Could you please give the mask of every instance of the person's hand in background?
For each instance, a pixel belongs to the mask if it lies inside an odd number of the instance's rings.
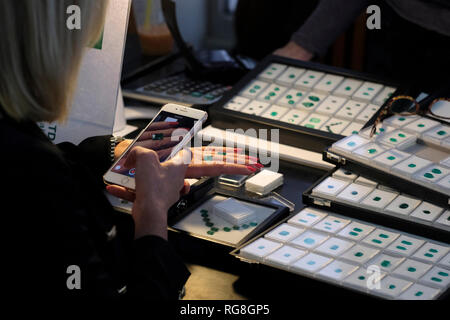
[[[274,54],[277,55],[293,59],[308,61],[312,59],[314,55],[314,54],[305,49],[299,45],[292,41],[290,41],[287,45],[274,51]]]

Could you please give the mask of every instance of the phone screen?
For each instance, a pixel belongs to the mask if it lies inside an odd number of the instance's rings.
[[[188,135],[190,135],[190,131],[199,120],[181,115],[168,112],[162,110],[156,117],[150,125],[145,130],[134,143],[133,146],[139,146],[153,150],[158,153],[160,162],[166,161],[180,142]],[[122,175],[134,178],[135,174],[135,168],[125,168],[124,164],[125,164],[129,151],[113,166],[111,171]]]

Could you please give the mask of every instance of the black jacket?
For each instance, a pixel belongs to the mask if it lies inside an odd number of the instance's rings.
[[[3,290],[10,291],[9,296],[19,298],[44,299],[51,296],[56,297],[137,297],[149,299],[177,299],[180,291],[189,276],[189,272],[167,241],[155,236],[149,236],[134,240],[134,226],[132,216],[114,211],[104,195],[102,176],[110,166],[109,137],[98,137],[85,140],[78,146],[68,143],[53,145],[35,123],[18,123],[3,115],[0,110],[0,133],[2,185],[1,189],[2,247]],[[72,283],[74,272],[67,269],[73,265],[78,266],[80,271],[81,289],[68,289],[67,280]]]

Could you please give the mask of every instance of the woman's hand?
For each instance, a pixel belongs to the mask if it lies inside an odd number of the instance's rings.
[[[308,61],[312,59],[314,55],[310,52],[292,41],[290,41],[287,45],[273,52],[275,53],[273,54],[289,58],[294,59],[305,61]]]
[[[161,164],[158,156],[156,152],[142,147],[135,147],[130,151],[124,164],[126,168],[136,168],[136,173],[135,178],[136,186],[135,193],[130,192],[126,188],[119,186],[107,186],[108,192],[115,196],[134,202],[132,211],[132,215],[135,222],[135,239],[148,235],[157,235],[167,240],[167,213],[169,208],[178,200],[183,189],[189,188],[184,183],[186,171],[191,160],[191,155],[189,151],[183,150],[177,154],[174,158]]]

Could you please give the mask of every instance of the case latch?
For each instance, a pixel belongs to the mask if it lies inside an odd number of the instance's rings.
[[[332,153],[328,152],[326,152],[326,158],[331,160],[333,163],[342,164],[340,165],[345,165],[346,163],[346,159],[342,157]]]
[[[330,200],[320,199],[314,198],[313,201],[314,204],[320,206],[331,207],[331,202]]]

